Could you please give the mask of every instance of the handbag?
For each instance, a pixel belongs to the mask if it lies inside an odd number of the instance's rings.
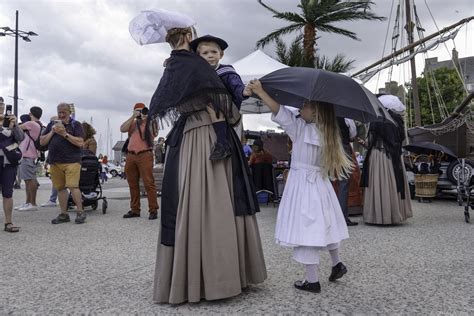
[[[3,149],[4,155],[8,160],[11,165],[16,166],[20,164],[22,157],[22,153],[17,143],[13,143],[13,144],[7,146]]]

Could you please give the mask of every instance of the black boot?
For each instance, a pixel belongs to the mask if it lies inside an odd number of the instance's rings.
[[[348,218],[347,217],[346,222],[347,226],[357,226],[358,224],[358,222],[353,222]]]

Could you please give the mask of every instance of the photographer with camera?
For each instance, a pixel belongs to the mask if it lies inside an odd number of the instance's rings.
[[[50,122],[40,138],[40,144],[43,146],[48,145],[49,154],[47,159],[50,166],[50,170],[51,178],[54,188],[58,191],[58,195],[61,212],[57,217],[52,220],[52,224],[57,224],[69,222],[70,220],[68,213],[68,188],[70,191],[74,202],[77,208],[77,213],[75,221],[78,225],[84,223],[86,219],[86,214],[83,210],[81,193],[79,189],[79,184],[81,165],[81,149],[84,143],[84,132],[81,123],[72,118],[70,105],[66,103],[60,103],[57,107],[58,119]]]
[[[0,97],[0,182],[3,200],[4,220],[4,231],[13,233],[19,231],[19,227],[13,226],[12,221],[13,199],[13,187],[16,177],[18,166],[22,157],[19,147],[19,143],[24,139],[24,134],[21,128],[18,127],[17,122],[17,118],[12,113],[12,106],[10,105],[5,106],[3,102],[3,98]]]
[[[156,120],[147,120],[148,108],[142,103],[137,103],[134,107],[132,116],[123,123],[119,128],[122,133],[128,133],[128,138],[125,145],[126,159],[125,171],[129,188],[131,201],[130,202],[130,210],[122,217],[129,218],[140,217],[140,196],[139,181],[141,177],[147,194],[149,211],[149,220],[157,219],[158,204],[157,199],[157,192],[155,182],[153,175],[153,163],[154,159],[153,150],[153,141],[157,134],[157,127]]]

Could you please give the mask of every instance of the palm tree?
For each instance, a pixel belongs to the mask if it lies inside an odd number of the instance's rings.
[[[345,54],[337,54],[332,60],[326,56],[316,56],[312,65],[305,64],[303,60],[304,58],[303,49],[301,42],[302,37],[298,36],[290,45],[289,47],[279,38],[276,39],[276,53],[279,61],[291,67],[305,66],[317,68],[339,73],[347,72],[353,68],[354,59],[346,59]]]
[[[256,46],[262,48],[267,44],[278,39],[283,35],[303,30],[303,47],[304,55],[303,64],[311,67],[314,63],[316,48],[317,32],[333,33],[343,35],[356,40],[358,39],[355,33],[346,29],[334,26],[335,23],[347,21],[364,20],[383,20],[386,18],[376,15],[370,11],[374,2],[366,0],[352,1],[330,0],[300,0],[298,7],[302,13],[288,12],[280,12],[263,3],[263,0],[257,0],[261,5],[273,13],[273,17],[291,22],[289,25],[274,31],[258,41]]]

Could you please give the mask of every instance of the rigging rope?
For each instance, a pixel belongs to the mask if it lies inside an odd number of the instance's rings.
[[[398,59],[393,58],[393,59],[373,70],[362,73],[356,76],[355,77],[365,83],[373,77],[376,73],[393,65],[397,65],[408,61],[418,54],[430,50],[437,47],[441,43],[443,43],[451,39],[453,39],[457,36],[458,32],[462,26],[454,31],[443,35],[439,38],[434,40],[434,42],[428,45],[425,44],[425,48],[418,47],[413,54],[408,55]]]
[[[449,57],[450,55],[450,60],[451,60],[457,73],[463,84],[463,85],[464,88],[467,96],[468,92],[468,91],[463,77],[458,68],[460,68],[458,64],[457,66],[456,64],[452,57],[451,53],[448,48],[446,44],[443,41],[443,44],[448,54]],[[424,2],[433,21],[437,30],[438,32],[439,30],[439,28],[430,9],[428,4],[426,0],[424,0]],[[454,38],[452,38],[454,46],[455,49],[455,45]],[[462,26],[455,31],[455,32],[459,31],[459,30]]]
[[[382,54],[382,57],[380,58],[383,58],[385,51],[388,35],[389,28],[391,20],[393,10],[394,2],[396,0],[392,0],[392,2],[389,17],[389,21],[388,21],[386,33],[384,43]],[[380,72],[379,71],[377,78],[376,86],[378,89],[379,80],[380,76]],[[393,36],[392,38],[392,49],[393,47]],[[398,12],[397,14],[397,20],[398,18]],[[395,23],[397,23],[396,21]]]

